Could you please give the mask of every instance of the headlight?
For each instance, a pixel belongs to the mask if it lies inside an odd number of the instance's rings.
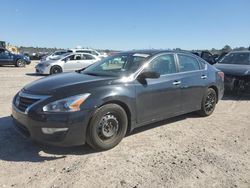
[[[72,112],[79,111],[80,109],[80,105],[91,95],[88,93],[80,95],[78,95],[74,96],[59,100],[52,102],[47,105],[43,107],[43,111],[46,112]]]
[[[25,61],[26,60],[30,60],[31,59],[27,56],[24,56]]]
[[[14,100],[14,102],[15,106],[18,107],[20,103],[20,97],[18,92]]]

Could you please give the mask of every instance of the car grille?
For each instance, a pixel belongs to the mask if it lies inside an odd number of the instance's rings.
[[[17,105],[19,106],[16,106],[20,111],[25,112],[27,108],[39,100],[39,99],[28,98],[24,97],[20,97],[19,105],[18,103]]]
[[[50,97],[51,96],[45,95],[36,95],[25,93],[22,91],[20,91],[15,97],[13,101],[13,105],[20,111],[26,113],[28,112],[29,108],[35,104],[35,103],[40,102]]]
[[[16,108],[22,112],[27,113],[29,108],[37,102],[40,101],[42,101],[48,98],[50,96],[44,95],[34,95],[25,93],[21,91],[22,92],[18,93],[14,99],[13,103]]]

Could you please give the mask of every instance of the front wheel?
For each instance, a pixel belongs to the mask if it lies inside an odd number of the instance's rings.
[[[208,88],[204,96],[203,97],[202,103],[201,106],[201,110],[199,112],[200,115],[203,116],[210,116],[213,112],[215,108],[217,101],[217,95],[215,90],[211,88]]]
[[[25,67],[25,63],[26,64],[24,60],[22,59],[18,59],[16,62],[15,66],[18,67]]]
[[[87,132],[87,142],[93,149],[101,151],[102,150],[107,150],[112,148],[116,146],[122,140],[125,135],[127,131],[128,121],[127,115],[124,109],[120,106],[116,104],[107,104],[97,109],[92,118],[88,127]]]
[[[50,74],[57,74],[62,72],[62,68],[58,66],[52,66],[50,70]]]

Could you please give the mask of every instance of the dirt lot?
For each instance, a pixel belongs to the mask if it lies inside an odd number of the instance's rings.
[[[109,151],[96,153],[87,146],[68,148],[61,148],[37,145],[24,138],[15,132],[11,118],[11,102],[14,94],[26,84],[41,77],[33,75],[34,71],[34,63],[25,68],[5,67],[0,67],[0,183],[0,187],[116,187],[239,187],[250,187],[250,96],[226,96],[218,105],[213,115],[207,118],[200,118],[192,113],[138,129],[128,136],[115,148]]]

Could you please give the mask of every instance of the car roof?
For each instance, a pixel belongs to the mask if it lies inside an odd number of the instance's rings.
[[[133,50],[129,51],[119,52],[116,54],[124,54],[128,53],[135,54],[149,54],[147,55],[152,56],[162,53],[183,53],[189,55],[195,56],[195,55],[188,51],[180,50],[160,50],[154,49],[151,49],[147,50]]]
[[[245,50],[243,51],[232,51],[228,53],[250,53],[250,51],[249,50]]]
[[[97,57],[95,55],[87,53],[81,52],[70,52],[66,54],[69,54],[65,57],[68,57],[70,55],[83,55],[81,54],[85,55],[89,55],[95,57]]]
[[[77,48],[73,49],[70,49],[75,51],[79,50],[92,51],[97,51],[97,50],[86,48]]]

